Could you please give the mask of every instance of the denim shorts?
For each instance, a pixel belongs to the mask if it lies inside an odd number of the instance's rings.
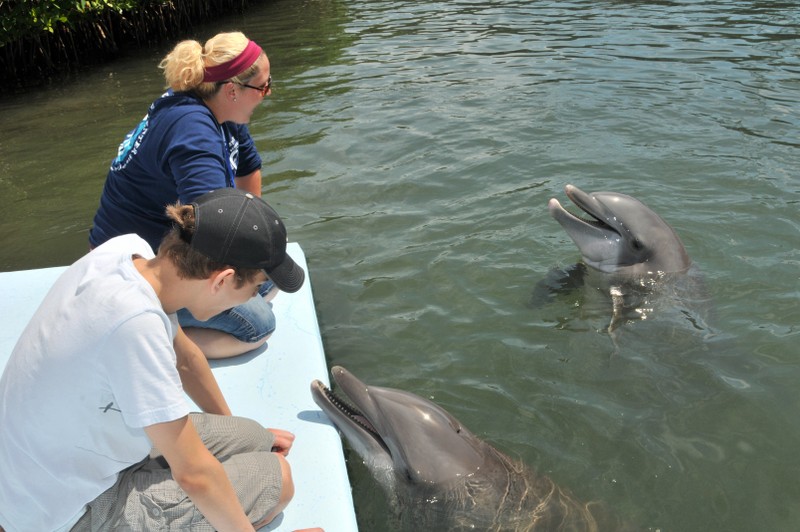
[[[272,309],[272,304],[264,300],[261,294],[266,294],[274,285],[270,280],[262,285],[259,294],[245,303],[218,314],[206,321],[197,320],[187,309],[180,309],[177,314],[179,322],[182,327],[193,327],[217,330],[230,334],[239,340],[248,343],[256,342],[272,334],[276,327],[276,319]]]

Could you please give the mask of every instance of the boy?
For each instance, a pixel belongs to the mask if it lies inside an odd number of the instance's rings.
[[[174,313],[185,307],[202,320],[250,299],[268,279],[287,292],[297,292],[304,280],[304,272],[286,253],[286,230],[276,212],[258,197],[230,188],[206,193],[190,205],[167,208],[174,225],[155,256],[147,243],[136,235],[124,235],[110,240],[73,264],[55,283],[16,344],[0,382],[0,526],[7,532],[22,530],[107,530],[121,528],[144,530],[167,527],[201,530],[252,530],[271,521],[291,500],[294,488],[286,459],[295,436],[285,431],[264,429],[254,421],[232,416],[202,352],[180,330]],[[191,413],[184,394],[188,394],[205,413]]]

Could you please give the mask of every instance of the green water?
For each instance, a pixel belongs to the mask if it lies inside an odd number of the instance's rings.
[[[307,255],[327,358],[369,383],[405,389],[437,400],[474,432],[587,500],[600,500],[643,530],[682,531],[800,530],[800,304],[800,139],[800,10],[794,2],[761,0],[450,2],[280,0],[196,30],[202,40],[219,30],[242,29],[264,46],[271,58],[275,91],[250,125],[265,162],[265,193]],[[67,264],[82,254],[107,167],[120,141],[163,88],[157,62],[171,46],[167,44],[76,75],[72,80],[0,101],[0,270],[15,270]],[[612,190],[636,196],[663,216],[680,235],[705,283],[703,305],[658,309],[647,319],[607,332],[610,312],[590,289],[543,303],[531,297],[537,284],[553,269],[568,267],[580,259],[574,245],[546,211],[549,197],[568,204],[562,189],[569,182],[587,191]],[[356,455],[347,455],[361,530],[387,530],[391,509]]]

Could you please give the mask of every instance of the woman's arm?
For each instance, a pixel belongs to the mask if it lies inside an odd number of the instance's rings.
[[[258,197],[262,197],[262,177],[261,170],[258,169],[247,175],[235,178],[236,188],[249,192]]]

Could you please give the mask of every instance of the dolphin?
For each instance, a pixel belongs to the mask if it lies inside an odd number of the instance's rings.
[[[588,194],[568,183],[565,188],[566,196],[590,218],[586,221],[565,210],[555,197],[549,200],[548,209],[552,217],[561,225],[577,246],[586,264],[602,272],[629,275],[651,275],[684,272],[690,267],[691,262],[682,242],[674,230],[658,215],[636,198],[616,192],[595,192]]]
[[[580,217],[568,212],[554,197],[548,201],[548,209],[551,215],[563,228],[578,247],[583,261],[569,267],[554,269],[535,286],[529,306],[536,307],[563,299],[571,317],[560,317],[558,322],[571,321],[579,329],[587,317],[590,322],[596,317],[605,319],[609,302],[611,306],[611,319],[604,328],[611,334],[622,324],[647,320],[655,313],[674,308],[678,312],[670,317],[679,322],[688,321],[691,328],[707,331],[707,324],[693,307],[704,307],[708,299],[700,272],[693,265],[678,234],[657,214],[636,198],[616,192],[585,192],[568,183],[565,187],[566,196],[582,211]],[[575,321],[574,309],[580,306],[580,320]],[[575,296],[580,298],[576,305]]]
[[[594,504],[580,503],[566,490],[557,486],[549,477],[536,475],[531,469],[505,455],[472,433],[447,411],[430,401],[412,393],[396,389],[366,385],[343,367],[334,366],[331,371],[339,396],[317,379],[311,383],[311,392],[314,400],[364,462],[397,509],[401,528],[411,530],[533,531],[544,530],[599,531],[598,521],[593,514]]]

